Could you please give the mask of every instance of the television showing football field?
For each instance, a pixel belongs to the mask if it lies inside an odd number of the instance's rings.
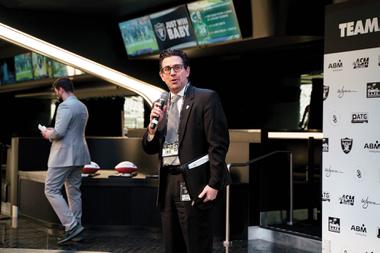
[[[137,18],[135,19],[129,20],[119,23],[119,27],[121,32],[125,47],[127,51],[128,56],[134,57],[137,56],[154,53],[158,51],[158,46],[156,40],[149,17],[147,16]]]

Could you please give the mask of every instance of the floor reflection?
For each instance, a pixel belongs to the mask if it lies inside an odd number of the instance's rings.
[[[78,252],[83,251],[120,253],[124,252],[143,253],[164,253],[160,231],[150,229],[134,227],[96,227],[86,228],[83,242],[71,242],[63,246],[57,245],[57,237],[61,235],[62,231],[57,228],[49,228],[35,221],[25,217],[19,217],[18,220],[6,219],[0,220],[0,252],[4,252],[17,253],[21,252],[25,253],[46,252]],[[214,244],[214,249],[213,253],[307,253],[307,251],[303,251],[286,247],[260,240],[255,240],[251,241],[233,241],[228,248],[223,247],[222,241],[216,241]]]

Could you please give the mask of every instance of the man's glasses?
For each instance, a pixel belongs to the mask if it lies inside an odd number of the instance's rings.
[[[184,65],[182,64],[176,64],[172,66],[166,66],[162,68],[161,67],[161,72],[165,74],[170,74],[172,69],[173,69],[175,73],[177,73],[181,71],[183,69]]]

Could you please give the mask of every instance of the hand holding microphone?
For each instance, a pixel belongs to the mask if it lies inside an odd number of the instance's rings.
[[[167,92],[165,92],[161,94],[160,99],[155,103],[155,107],[158,103],[158,107],[162,110],[167,102],[169,95]],[[155,130],[159,121],[160,118],[159,115],[155,115],[154,110],[154,108],[153,107],[151,115],[153,115],[155,116],[151,116],[152,119],[151,120],[150,128]]]

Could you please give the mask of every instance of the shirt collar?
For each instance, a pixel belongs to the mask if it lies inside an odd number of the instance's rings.
[[[190,82],[188,82],[177,94],[173,94],[171,91],[171,96],[180,95],[178,96],[184,97],[185,93],[185,92],[190,84]]]

